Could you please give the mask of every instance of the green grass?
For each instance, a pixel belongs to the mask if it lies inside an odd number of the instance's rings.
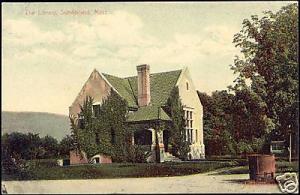
[[[293,161],[295,162],[290,163],[286,161],[276,161],[275,165],[276,169],[275,172],[279,174],[281,174],[287,172],[298,172],[299,170],[298,161]],[[218,175],[235,174],[247,174],[249,173],[249,169],[248,165],[243,165],[245,166],[240,166],[232,169],[226,170],[222,170],[217,173]]]
[[[175,176],[202,173],[215,170],[220,168],[236,166],[236,164],[232,162],[194,162],[172,163],[121,163],[90,165],[69,166],[63,167],[55,166],[53,161],[40,160],[38,161],[34,161],[28,162],[29,166],[26,172],[22,174],[10,175],[2,175],[2,179],[7,180],[40,180],[63,179],[90,179],[113,178],[143,177]]]

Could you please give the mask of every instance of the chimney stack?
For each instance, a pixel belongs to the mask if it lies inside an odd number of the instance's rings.
[[[150,66],[146,64],[141,65],[137,66],[138,78],[138,104],[140,107],[149,105],[151,97],[150,94]]]

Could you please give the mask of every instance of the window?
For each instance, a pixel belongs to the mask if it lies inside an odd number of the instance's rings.
[[[189,84],[190,83],[186,82],[186,89],[189,90]]]
[[[100,144],[100,142],[99,133],[95,133],[95,140],[96,144]]]
[[[83,115],[79,115],[78,120],[78,126],[80,129],[84,129],[85,126],[84,121],[84,116]]]
[[[93,111],[94,117],[99,117],[100,115],[100,104],[96,104],[98,105],[93,105]]]
[[[185,116],[185,121],[186,137],[186,141],[190,141],[188,142],[192,143],[195,141],[192,139],[195,139],[193,135],[193,128],[192,111],[186,110],[184,110]]]
[[[190,141],[190,132],[188,128],[187,131],[187,141]]]
[[[111,144],[115,144],[115,131],[112,127],[111,130]]]

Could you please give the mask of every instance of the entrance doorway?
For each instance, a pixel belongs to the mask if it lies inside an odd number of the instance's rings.
[[[170,132],[168,130],[164,130],[163,133],[163,140],[164,148],[165,152],[168,152],[169,148],[168,144],[169,146],[169,142]]]

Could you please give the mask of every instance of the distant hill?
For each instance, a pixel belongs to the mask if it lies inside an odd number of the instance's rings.
[[[15,131],[25,133],[31,132],[34,133],[39,133],[40,137],[44,136],[49,135],[59,140],[60,140],[65,136],[70,134],[70,124],[68,116],[56,114],[39,112],[18,112],[2,111],[1,126],[1,134],[15,132]]]

